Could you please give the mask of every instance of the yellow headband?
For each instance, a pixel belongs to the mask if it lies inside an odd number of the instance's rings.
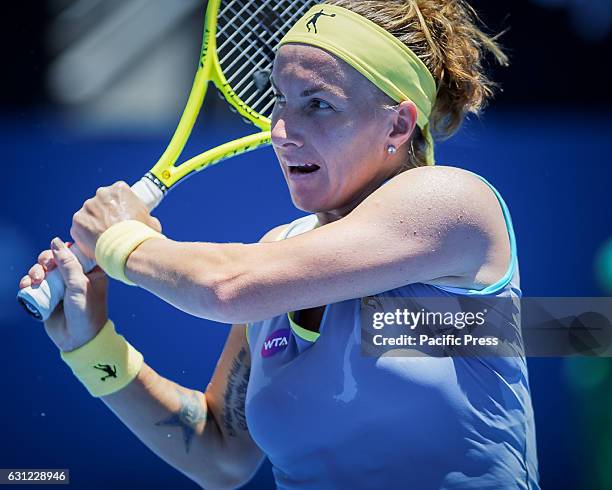
[[[436,82],[424,63],[406,46],[384,29],[362,16],[342,7],[324,4],[320,4],[311,8],[291,29],[281,41],[279,47],[288,43],[299,43],[311,45],[321,48],[333,54],[349,64],[371,81],[376,86],[398,103],[407,100],[413,101],[417,108],[417,124],[428,144],[427,163],[432,166],[435,162],[433,141],[429,127],[429,120],[436,98]]]

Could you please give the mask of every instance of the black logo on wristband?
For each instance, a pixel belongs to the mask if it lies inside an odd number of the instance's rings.
[[[100,378],[101,381],[105,381],[107,378],[112,377],[117,378],[117,375],[116,366],[112,366],[107,364],[102,364],[98,363],[98,364],[93,366],[94,368],[105,372],[107,375]]]

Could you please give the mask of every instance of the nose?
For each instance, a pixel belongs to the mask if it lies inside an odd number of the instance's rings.
[[[296,124],[289,123],[287,116],[272,117],[271,138],[273,146],[280,148],[284,148],[292,146],[300,147],[303,146],[303,139],[300,135]]]

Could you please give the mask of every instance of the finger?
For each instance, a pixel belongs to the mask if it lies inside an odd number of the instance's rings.
[[[88,280],[84,273],[81,265],[73,253],[68,248],[62,240],[56,237],[51,243],[52,250],[57,267],[63,279],[67,289],[77,292],[85,292]]]
[[[38,263],[43,266],[43,268],[47,271],[51,270],[55,267],[55,263],[53,257],[52,251],[50,250],[46,250],[42,252],[41,252],[38,257]]]
[[[50,249],[49,249],[42,251],[39,255],[37,260],[38,262],[39,263],[43,263],[41,262],[48,261],[51,257],[52,259],[52,253]]]
[[[45,277],[45,271],[43,267],[39,264],[35,264],[29,269],[28,274],[31,278],[34,283],[42,281]]]
[[[22,277],[19,284],[19,289],[23,289],[23,288],[31,286],[32,282],[32,281],[29,275],[25,275],[27,276]]]

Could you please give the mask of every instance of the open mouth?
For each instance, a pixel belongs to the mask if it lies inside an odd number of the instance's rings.
[[[298,165],[289,165],[289,172],[292,174],[310,174],[316,172],[321,168],[315,164],[300,164]]]

